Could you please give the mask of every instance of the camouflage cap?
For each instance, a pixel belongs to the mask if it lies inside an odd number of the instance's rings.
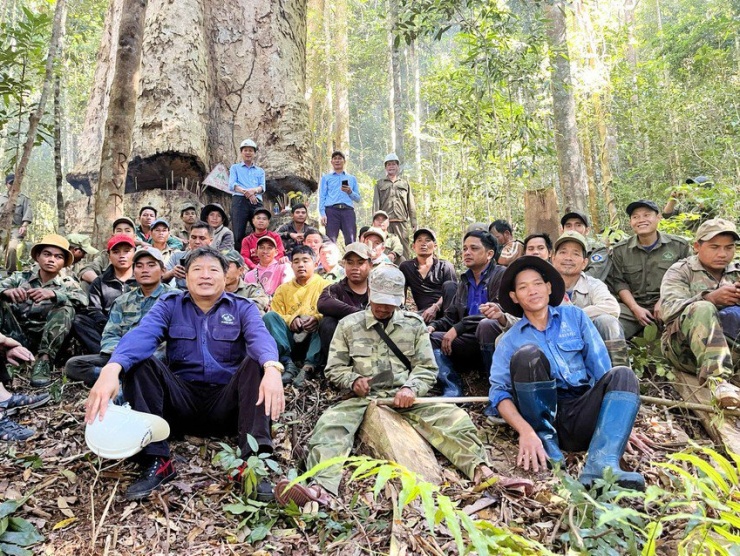
[[[234,263],[240,268],[246,265],[244,259],[240,253],[234,249],[230,249],[222,253],[226,259],[230,263]]]
[[[363,239],[370,235],[375,235],[379,237],[380,237],[383,242],[386,240],[387,236],[385,232],[381,229],[377,227],[371,226],[363,235]]]
[[[714,218],[706,221],[699,226],[696,233],[696,241],[707,241],[721,234],[730,234],[734,237],[735,241],[740,240],[740,236],[734,223],[728,220],[720,218]]]
[[[397,266],[388,264],[381,264],[371,271],[368,284],[369,290],[369,301],[375,303],[399,306],[403,305],[405,297],[405,279],[403,274]]]
[[[90,239],[87,235],[74,233],[68,235],[67,238],[71,248],[78,248],[85,252],[85,254],[94,255],[98,254],[100,252],[90,244]]]
[[[559,246],[567,242],[575,242],[579,244],[583,249],[584,253],[588,252],[588,248],[586,240],[584,236],[578,232],[574,231],[566,231],[554,242],[553,247],[553,252],[556,252]]]
[[[365,260],[371,260],[371,255],[369,247],[363,243],[359,242],[353,242],[346,246],[344,255],[342,259],[346,259],[349,254],[355,254],[361,258]]]
[[[188,210],[193,210],[197,211],[197,207],[195,203],[193,202],[186,202],[181,205],[180,210],[180,215],[181,217],[183,213]]]
[[[151,246],[147,247],[142,247],[138,248],[134,254],[133,259],[134,263],[143,257],[148,256],[156,260],[163,266],[165,265],[164,258],[160,250],[154,247]]]

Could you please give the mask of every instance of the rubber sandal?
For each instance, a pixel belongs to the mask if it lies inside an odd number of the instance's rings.
[[[321,505],[328,505],[330,501],[329,495],[318,486],[307,487],[300,484],[296,484],[286,490],[291,481],[287,479],[281,479],[276,485],[274,492],[275,498],[280,505],[287,506],[292,500],[298,507],[302,507],[311,502],[316,502]]]
[[[34,435],[35,431],[32,429],[25,427],[6,417],[3,417],[0,421],[0,441],[24,441]]]
[[[35,395],[29,395],[16,393],[12,394],[10,398],[0,403],[0,412],[7,416],[13,415],[21,409],[31,409],[39,407],[49,402],[51,398],[50,394],[47,392]]]

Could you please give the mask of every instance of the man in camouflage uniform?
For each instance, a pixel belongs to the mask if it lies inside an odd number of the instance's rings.
[[[163,294],[174,289],[162,283],[162,276],[164,272],[164,261],[160,251],[154,247],[138,250],[133,256],[134,274],[137,286],[118,297],[111,308],[102,335],[100,354],[78,356],[69,359],[65,367],[65,373],[70,379],[83,382],[90,387],[95,383],[102,367],[106,365],[115,348],[125,333],[134,328]]]
[[[81,279],[81,272],[92,263],[91,257],[98,255],[99,251],[90,244],[90,239],[87,235],[74,233],[68,235],[67,239],[74,257],[74,261],[73,265],[65,270],[65,275],[73,277],[78,280],[83,290],[87,293],[89,289],[89,283]]]
[[[28,225],[33,221],[33,214],[29,198],[20,192],[16,198],[11,225],[10,235],[8,241],[6,255],[4,259],[5,267],[9,274],[18,270],[17,265],[17,249],[20,243],[26,236]],[[9,199],[8,193],[0,194],[0,212],[3,208]],[[9,173],[6,177],[5,183],[8,189],[13,185],[15,176]]]
[[[602,242],[591,237],[588,218],[584,213],[573,211],[564,215],[561,219],[561,232],[576,232],[582,235],[586,239],[587,245],[587,256],[588,262],[585,270],[585,274],[594,278],[605,281],[611,265],[608,247]]]
[[[87,297],[74,278],[61,276],[61,269],[72,264],[74,257],[65,238],[56,234],[49,234],[31,249],[31,258],[39,265],[30,271],[16,272],[0,282],[0,331],[18,341],[25,347],[36,353],[36,360],[31,373],[31,386],[42,387],[50,384],[52,364],[71,329],[76,310],[84,308],[87,304]]]
[[[485,450],[477,436],[475,427],[466,412],[454,405],[442,404],[413,405],[415,398],[426,394],[436,381],[437,368],[425,324],[419,315],[399,308],[404,303],[405,285],[403,274],[393,265],[381,265],[371,272],[369,280],[369,308],[340,320],[330,348],[325,375],[336,387],[350,389],[356,396],[325,411],[312,433],[306,467],[310,469],[328,459],[349,455],[357,432],[369,404],[373,398],[393,398],[396,410],[431,444],[472,480],[491,474],[487,466]],[[281,502],[301,500],[301,495],[321,497],[321,487],[337,495],[342,475],[342,465],[335,465],[319,471],[313,478],[319,486],[307,487],[297,485],[287,491],[281,490],[288,484],[283,480],[276,485],[276,498]],[[409,360],[408,368],[392,351],[378,333],[376,327],[381,327]],[[389,371],[393,377],[375,384],[372,378]]]
[[[661,285],[661,315],[667,326],[662,337],[662,351],[666,358],[678,369],[698,375],[703,380],[707,380],[711,391],[721,407],[735,407],[740,405],[740,391],[725,380],[740,377],[737,373],[740,356],[737,343],[738,327],[740,320],[740,264],[733,261],[736,243],[740,238],[734,223],[723,219],[711,219],[700,225],[696,233],[694,247],[696,254],[676,263],[666,272]]]
[[[414,256],[411,250],[410,240],[411,234],[417,227],[417,218],[414,198],[408,180],[399,176],[400,166],[400,161],[394,152],[386,156],[384,162],[386,177],[377,181],[375,187],[372,208],[375,215],[379,211],[384,211],[389,221],[389,231],[400,239],[403,251],[402,255],[404,260],[410,259]]]
[[[183,225],[183,229],[178,232],[177,235],[185,247],[188,244],[190,235],[190,230],[193,224],[198,220],[197,207],[195,203],[191,202],[184,202],[180,208],[180,215]]]
[[[656,308],[660,295],[660,287],[663,276],[670,266],[689,255],[689,246],[687,241],[680,237],[659,232],[657,228],[661,217],[658,206],[651,200],[639,200],[629,204],[626,209],[635,235],[614,245],[611,256],[612,264],[606,282],[612,292],[620,301],[620,319],[627,340],[642,332],[646,326],[657,322],[658,317]]]
[[[243,273],[246,267],[244,259],[238,251],[232,249],[223,253],[226,259],[229,263],[229,268],[225,275],[226,282],[225,291],[233,294],[239,297],[253,301],[257,306],[260,312],[260,316],[264,316],[270,304],[270,297],[267,295],[259,282],[247,284],[242,278]]]

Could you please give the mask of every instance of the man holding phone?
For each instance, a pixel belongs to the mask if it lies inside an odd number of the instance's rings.
[[[319,188],[319,210],[322,224],[326,227],[326,234],[333,242],[337,242],[338,234],[341,229],[345,244],[354,243],[357,229],[354,203],[360,201],[359,187],[356,179],[353,175],[345,173],[344,168],[346,161],[344,154],[340,151],[333,151],[331,159],[333,171],[322,176]]]

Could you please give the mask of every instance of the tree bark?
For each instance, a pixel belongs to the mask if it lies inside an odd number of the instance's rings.
[[[334,118],[333,127],[333,148],[341,150],[347,154],[350,147],[349,118],[349,100],[348,77],[349,73],[348,60],[347,0],[333,0],[334,12],[331,24],[331,47],[333,54],[332,66],[330,74],[333,80],[334,85],[333,108],[332,113]]]
[[[543,3],[546,17],[546,33],[550,48],[551,84],[555,133],[555,143],[557,154],[559,179],[565,202],[564,211],[578,210],[584,212],[588,210],[588,190],[582,153],[578,138],[575,100],[571,75],[566,32],[566,20],[562,1],[557,1],[552,4],[548,2]]]
[[[61,131],[62,122],[61,109],[61,78],[58,73],[55,78],[54,91],[54,163],[56,190],[57,218],[58,223],[57,228],[58,233],[62,235],[66,235],[63,190],[62,160],[61,153],[62,148]]]
[[[391,143],[392,149],[400,159],[404,161],[404,113],[401,88],[401,68],[399,48],[395,45],[396,29],[399,7],[398,0],[388,0],[388,24],[389,62],[389,101],[391,129]]]
[[[557,196],[553,187],[548,187],[543,189],[525,191],[525,195],[524,199],[525,209],[524,215],[525,219],[525,229],[527,234],[536,233],[548,233],[551,238],[557,238],[559,234],[559,216]]]
[[[417,181],[421,182],[423,178],[422,164],[421,127],[421,102],[420,67],[416,41],[413,41],[410,46],[413,70],[414,111],[414,151],[415,155],[414,174]]]
[[[8,200],[0,213],[0,230],[5,231],[10,229],[12,216],[14,210],[17,197],[21,189],[27,167],[34,145],[40,121],[43,116],[52,85],[54,74],[54,63],[57,57],[64,31],[64,25],[66,9],[66,0],[57,0],[54,17],[50,44],[45,67],[45,75],[39,100],[35,110],[30,116],[26,139],[21,156],[16,169],[14,182],[8,191]]]
[[[123,215],[123,198],[134,130],[134,125],[147,3],[147,0],[124,0],[118,34],[118,47],[116,51],[116,63],[110,90],[110,107],[106,120],[100,163],[99,181],[95,194],[95,216],[93,234],[93,241],[100,245],[104,244],[114,220]]]

